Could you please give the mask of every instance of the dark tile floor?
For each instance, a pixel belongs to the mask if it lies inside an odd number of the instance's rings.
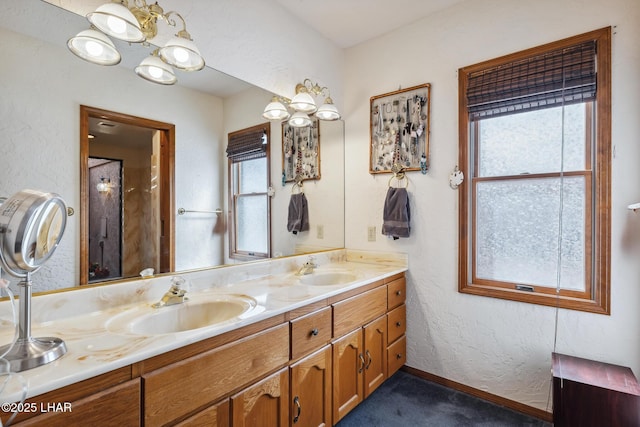
[[[474,397],[428,381],[399,370],[368,398],[339,422],[337,427],[399,427],[432,426],[436,427],[465,426],[501,427],[508,426],[552,427],[551,424]]]

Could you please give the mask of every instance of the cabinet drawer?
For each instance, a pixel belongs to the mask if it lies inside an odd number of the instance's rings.
[[[292,359],[296,359],[317,349],[328,343],[331,339],[331,307],[327,307],[291,321],[291,355]]]
[[[388,366],[388,372],[387,374],[389,377],[403,366],[406,362],[406,337],[403,336],[394,343],[388,347],[387,351],[388,357],[387,356]]]
[[[333,307],[334,325],[333,336],[337,338],[386,313],[387,309],[387,290],[386,286],[382,286],[359,295],[334,304]]]
[[[388,295],[387,293],[388,305],[388,311],[396,307],[405,302],[406,294],[406,278],[402,277],[391,282],[387,286]]]
[[[218,400],[233,390],[243,386],[255,379],[287,364],[289,359],[289,324],[282,324],[268,330],[195,356],[143,375],[144,387],[144,403],[145,427],[163,425]]]
[[[51,427],[84,426],[136,426],[141,426],[139,401],[141,393],[140,379],[134,379],[79,400],[72,402],[70,410],[47,412],[18,424],[20,426],[47,426]],[[41,403],[38,408],[47,407],[49,403]]]
[[[406,330],[406,305],[402,303],[402,305],[394,309],[387,314],[387,344],[391,344],[401,336],[405,334]]]

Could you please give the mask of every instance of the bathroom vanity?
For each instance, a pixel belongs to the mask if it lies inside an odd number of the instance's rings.
[[[191,285],[189,305],[199,299],[211,301],[219,296],[243,295],[255,299],[257,306],[243,314],[210,326],[175,332],[143,335],[130,326],[136,322],[117,323],[113,319],[129,315],[155,301],[167,288],[168,278],[150,280],[163,282],[132,285],[107,298],[104,293],[117,291],[107,287],[93,289],[95,301],[118,300],[125,295],[138,295],[140,301],[117,305],[69,318],[62,317],[43,324],[44,329],[52,328],[67,341],[69,352],[61,360],[21,373],[30,383],[30,396],[18,414],[16,425],[207,426],[314,426],[335,424],[406,362],[405,260],[403,256],[376,255],[340,250],[316,254],[318,269],[302,277],[295,274],[307,257],[295,257],[184,275]],[[211,287],[213,281],[226,284]],[[169,310],[171,306],[154,310]]]

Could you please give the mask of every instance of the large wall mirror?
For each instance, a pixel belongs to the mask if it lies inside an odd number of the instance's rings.
[[[0,139],[4,154],[0,158],[0,198],[27,188],[58,193],[76,213],[68,218],[66,233],[55,255],[38,273],[34,292],[74,288],[86,283],[109,283],[113,278],[139,275],[139,267],[157,266],[156,271],[177,272],[218,266],[236,262],[228,257],[227,222],[227,160],[225,151],[228,133],[263,123],[262,110],[272,97],[271,93],[209,68],[197,73],[178,73],[178,85],[165,87],[140,79],[131,69],[149,53],[148,48],[116,43],[124,58],[120,66],[104,67],[87,63],[72,55],[66,48],[67,39],[89,26],[85,18],[40,0],[24,0],[3,5],[0,17],[0,55],[4,60],[0,72],[0,118],[3,129]],[[159,259],[146,259],[125,271],[124,263],[109,269],[109,276],[93,267],[107,263],[108,238],[123,243],[132,231],[112,212],[123,211],[131,185],[127,180],[127,165],[123,166],[124,151],[130,151],[132,146],[118,147],[122,142],[92,147],[88,136],[99,123],[127,123],[128,118],[144,119],[151,130],[149,147],[168,139],[167,132],[173,132],[173,157],[168,178],[173,180],[171,204],[158,195],[158,212],[152,215],[155,229],[146,240],[139,240],[137,252],[149,253],[154,246],[162,250]],[[309,203],[311,231],[294,235],[287,231],[287,211],[293,184],[282,185],[282,127],[276,123],[271,125],[271,184],[276,191],[272,199],[272,255],[281,256],[344,247],[344,126],[342,122],[321,122],[322,179],[304,184]],[[90,205],[95,208],[96,218],[89,224]],[[203,212],[178,216],[179,209]],[[165,246],[158,238],[164,235],[171,240]],[[127,259],[125,248],[121,247],[118,257]],[[109,196],[99,191],[99,187],[114,191]],[[157,197],[147,190],[145,198]]]

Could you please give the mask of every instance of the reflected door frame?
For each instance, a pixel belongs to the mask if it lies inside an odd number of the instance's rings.
[[[161,225],[160,248],[160,272],[169,272],[175,270],[175,218],[174,214],[175,208],[175,125],[87,106],[81,105],[80,110],[80,262],[79,281],[80,285],[88,284],[89,258],[89,211],[88,207],[89,193],[89,170],[88,166],[89,150],[89,118],[93,117],[146,128],[158,130],[160,134],[160,220]]]

